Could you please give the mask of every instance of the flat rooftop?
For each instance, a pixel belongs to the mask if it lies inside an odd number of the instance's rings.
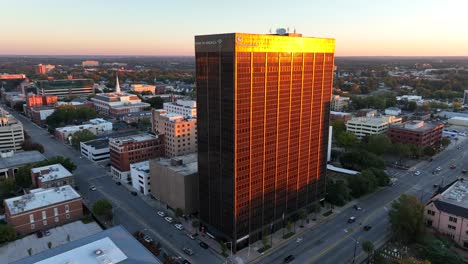
[[[40,253],[14,262],[14,264],[42,264],[73,263],[86,264],[90,263],[103,264],[117,263],[122,264],[148,264],[153,263],[158,264],[162,263],[129,233],[126,229],[121,226],[117,226],[89,236],[76,240]]]
[[[58,188],[42,189],[37,189],[31,190],[30,194],[19,196],[4,200],[5,204],[9,208],[12,215],[20,214],[21,213],[39,208],[75,199],[81,197],[71,186],[67,185]]]
[[[183,176],[188,176],[198,172],[198,154],[196,153],[192,153],[186,155],[170,158],[162,158],[156,161],[156,164],[167,168]],[[178,160],[181,161],[181,165],[174,165],[174,160]]]
[[[466,209],[468,209],[468,181],[462,180],[464,181],[459,180],[455,182],[442,193],[439,199],[439,201],[441,201],[462,207]]]
[[[147,173],[149,173],[150,169],[149,165],[149,161],[145,161],[141,162],[135,163],[130,164],[130,168],[133,169]]]
[[[109,143],[120,144],[120,143],[133,142],[141,142],[151,140],[157,138],[157,136],[150,134],[136,134],[138,135],[133,135],[124,137],[112,138],[109,141]]]
[[[409,121],[401,124],[391,124],[391,127],[403,130],[418,132],[423,132],[431,130],[435,128],[438,124],[424,122],[425,121],[414,120],[413,121]],[[421,125],[420,126],[420,122],[423,122],[423,124]]]
[[[71,172],[66,169],[62,164],[54,164],[52,165],[44,166],[31,169],[31,172],[35,174],[35,173],[39,173],[40,174],[39,178],[42,182],[46,182],[72,176]]]
[[[31,163],[34,163],[42,161],[46,159],[46,157],[38,151],[26,151],[22,152],[18,152],[14,153],[11,157],[0,158],[0,169],[12,168],[24,165]]]
[[[353,118],[347,122],[347,126],[349,124],[357,123],[355,124],[363,124],[374,125],[374,126],[386,124],[396,122],[401,122],[402,119],[397,117],[389,116],[383,116],[381,117],[357,117]]]
[[[101,138],[103,139],[99,139],[91,140],[92,141],[81,142],[81,144],[87,145],[95,148],[96,149],[100,149],[109,148],[109,140],[105,138]]]

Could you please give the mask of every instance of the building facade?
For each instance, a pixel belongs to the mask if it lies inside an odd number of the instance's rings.
[[[463,103],[465,106],[468,106],[468,90],[464,90]]]
[[[132,185],[133,188],[144,195],[148,195],[151,191],[150,171],[149,168],[149,161],[145,161],[141,162],[130,164],[130,173]]]
[[[165,135],[165,153],[166,157],[174,157],[192,153],[197,151],[197,122],[196,118],[187,117],[173,113],[169,113],[163,109],[152,109],[152,126],[153,132]]]
[[[403,124],[392,124],[389,129],[388,134],[390,138],[393,143],[412,144],[420,146],[426,146],[439,147],[442,137],[442,133],[444,126],[443,124],[433,124],[418,120],[414,120]]]
[[[89,141],[84,142],[80,142],[80,145],[81,155],[94,162],[98,162],[108,160],[110,157],[109,141],[106,137],[102,139],[97,139]]]
[[[199,36],[195,36],[198,131],[198,162],[200,203],[200,219],[209,229],[213,227],[220,235],[233,242],[233,249],[246,246],[262,237],[262,230],[281,227],[283,221],[300,209],[324,199],[329,116],[334,65],[334,39],[328,39],[303,37],[299,34],[284,34],[279,35],[261,35],[237,33]]]
[[[130,164],[152,159],[164,156],[164,136],[162,135],[157,136],[149,134],[141,134],[143,135],[138,135],[123,137],[109,139],[110,156],[111,164],[111,174],[114,179],[124,181],[129,183],[131,182],[130,171]]]
[[[117,118],[124,116],[131,113],[140,112],[144,111],[151,106],[150,104],[142,102],[140,98],[136,95],[124,93],[108,93],[104,94],[98,94],[91,99],[97,112],[106,116]]]
[[[12,150],[14,151],[18,151],[22,149],[22,145],[24,141],[24,137],[23,126],[21,122],[11,115],[6,111],[0,107],[0,151],[8,151]]]
[[[337,120],[344,120],[342,121],[346,122],[352,119],[352,115],[349,113],[340,112],[330,111],[330,122],[333,122]]]
[[[58,128],[56,128],[55,133],[55,137],[63,142],[68,142],[73,139],[73,134],[80,131],[87,130],[91,132],[92,134],[97,135],[107,133],[112,131],[113,127],[113,123],[101,118],[97,118],[89,120],[86,124],[74,126],[70,126]]]
[[[5,218],[7,223],[13,226],[16,231],[22,235],[32,233],[41,230],[47,229],[80,219],[83,215],[82,204],[82,197],[70,186],[66,185],[58,188],[42,189],[31,190],[31,193],[24,195],[4,200],[5,210]]]
[[[66,185],[75,186],[75,182],[74,177],[63,165],[59,164],[52,164],[54,165],[49,165],[41,167],[31,168],[31,177],[33,186],[46,189],[49,188],[58,187]]]
[[[339,95],[334,95],[332,96],[331,107],[331,111],[342,112],[340,111],[346,110],[349,105],[350,98],[348,97],[343,97]]]
[[[36,82],[37,94],[42,96],[53,95],[57,96],[59,98],[68,98],[72,96],[86,96],[94,94],[94,83],[92,79],[74,79],[70,80],[66,79],[67,80],[41,80]]]
[[[196,213],[199,209],[199,195],[198,176],[197,169],[198,171],[197,154],[195,153],[190,154],[173,158],[169,158],[154,159],[150,161],[150,176],[152,184],[151,193],[154,197],[174,210],[178,208],[182,209],[187,214]]]
[[[400,108],[396,107],[388,107],[390,108],[386,108],[384,112],[386,116],[387,115],[392,116],[397,116],[401,115],[402,112]]]
[[[156,86],[155,85],[141,84],[132,84],[130,87],[132,91],[139,93],[145,92],[149,92],[154,95],[155,93]]]
[[[386,116],[382,117],[375,117],[371,118],[361,117],[353,118],[346,123],[346,130],[355,134],[358,139],[361,139],[367,136],[374,135],[383,134],[387,133],[390,124],[395,123],[401,123],[402,119],[397,117],[391,116]]]
[[[55,69],[55,65],[45,64],[39,64],[35,66],[34,67],[35,73],[38,74],[46,74],[52,70]]]
[[[91,60],[84,60],[86,61],[82,61],[82,66],[85,67],[98,67],[100,65],[99,61]]]
[[[46,157],[36,150],[32,151],[26,151],[16,152],[12,150],[6,152],[0,152],[0,181],[10,178],[14,178],[15,174],[18,170],[22,166],[46,160]]]
[[[467,194],[468,184],[465,178],[462,180],[457,180],[443,190],[443,192],[434,196],[425,206],[424,216],[427,226],[434,228],[439,232],[446,235],[463,248],[468,249],[468,201]]]
[[[197,102],[192,100],[181,100],[179,99],[175,102],[168,102],[163,104],[163,109],[167,111],[168,112],[190,117],[196,117],[197,115]]]

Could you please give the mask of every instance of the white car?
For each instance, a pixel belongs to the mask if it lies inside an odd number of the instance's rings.
[[[164,218],[167,222],[172,223],[173,222],[173,218],[169,217],[164,217]]]
[[[147,235],[145,235],[143,239],[144,239],[145,242],[149,243],[153,242],[153,239]]]
[[[183,230],[184,229],[182,225],[180,224],[174,224],[175,228],[179,230]]]
[[[90,185],[89,188],[91,191],[96,191],[96,187],[94,185]]]
[[[161,217],[165,217],[165,213],[161,211],[158,211],[157,214]]]
[[[415,175],[417,176],[421,174],[421,172],[419,171],[415,171],[414,174]]]

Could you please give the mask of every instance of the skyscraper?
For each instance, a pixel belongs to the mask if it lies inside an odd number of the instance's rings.
[[[209,228],[213,227],[239,248],[260,239],[265,230],[280,228],[288,218],[299,210],[325,198],[325,178],[329,115],[334,63],[334,39],[308,38],[298,34],[289,34],[279,30],[279,34],[262,35],[238,33],[195,36],[198,123],[200,218]]]

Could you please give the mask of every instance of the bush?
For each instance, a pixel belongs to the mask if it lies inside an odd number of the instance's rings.
[[[344,181],[341,180],[334,182],[330,179],[327,183],[327,190],[326,201],[334,205],[341,206],[342,206],[351,198],[347,187]]]
[[[17,234],[15,230],[12,226],[4,224],[0,224],[0,244],[11,241],[13,241],[17,238]]]
[[[382,158],[376,155],[364,150],[354,150],[349,152],[345,153],[340,156],[340,162],[344,168],[354,170],[361,171],[368,168],[376,168],[383,169],[385,168],[385,164]]]

